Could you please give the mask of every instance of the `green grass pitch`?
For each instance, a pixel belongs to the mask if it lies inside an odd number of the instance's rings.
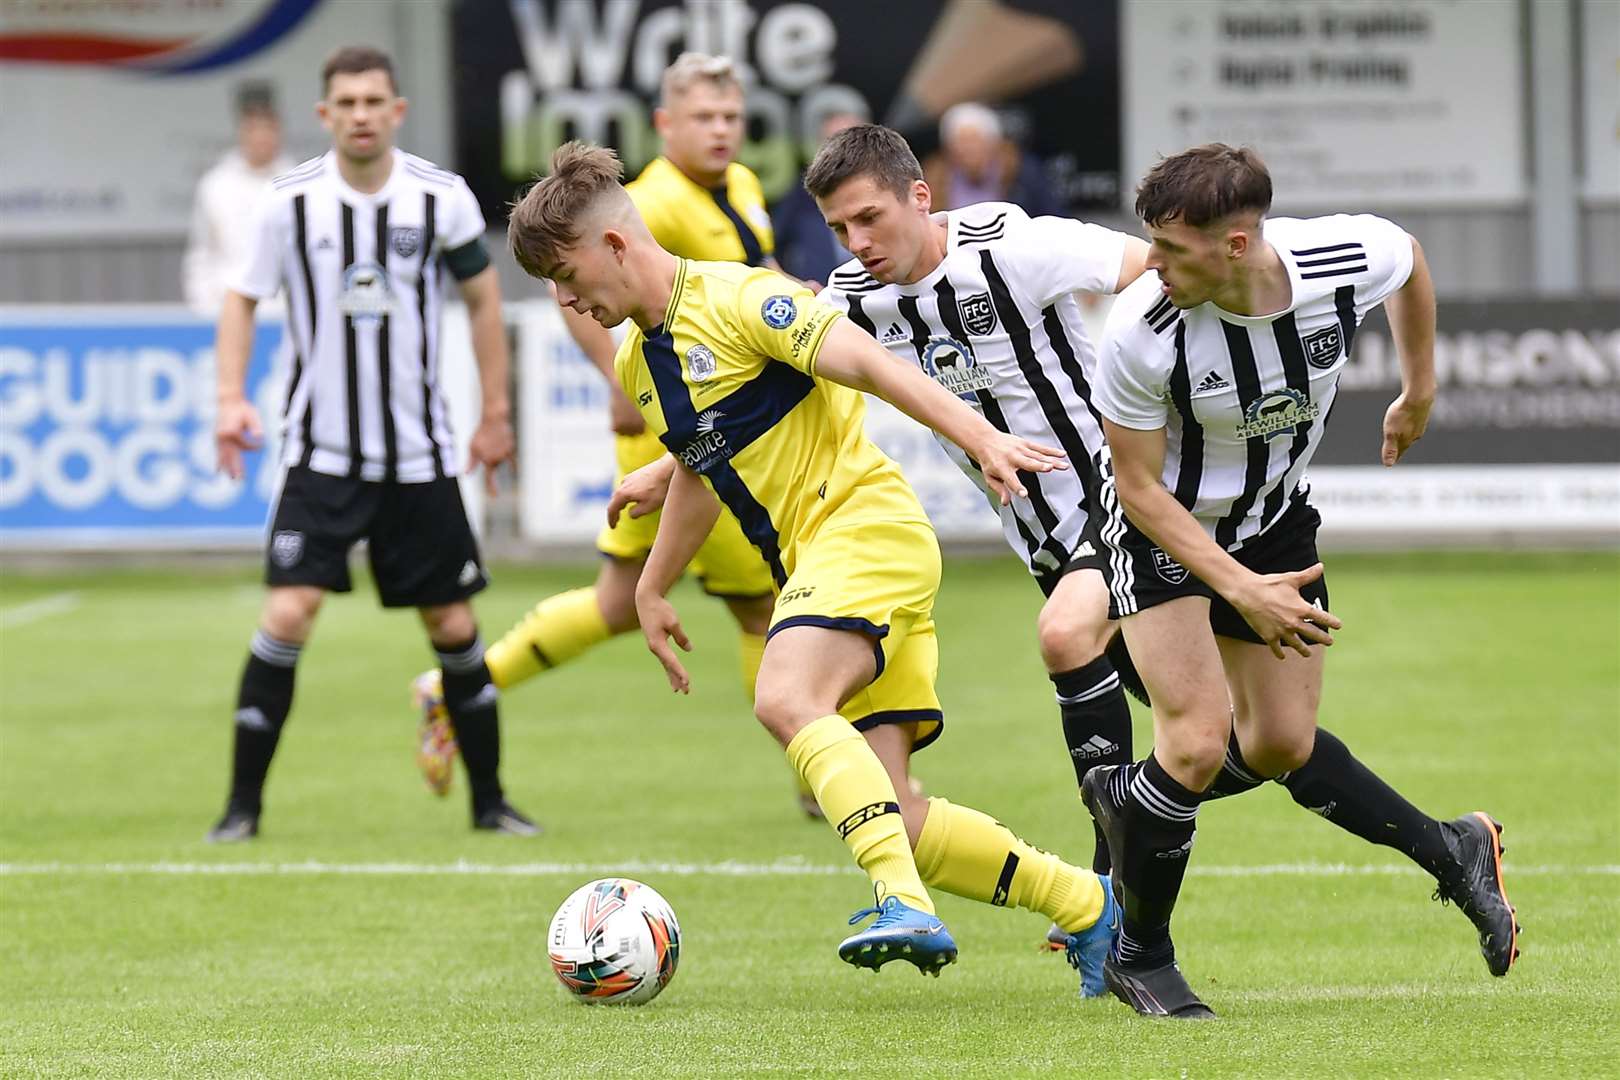
[[[413,614],[380,612],[367,589],[330,601],[299,669],[295,709],[271,776],[261,839],[221,850],[200,842],[224,798],[234,688],[259,601],[253,570],[40,576],[9,573],[0,587],[0,1076],[984,1076],[1590,1076],[1620,1072],[1620,558],[1590,555],[1405,555],[1329,559],[1335,609],[1347,622],[1330,659],[1322,721],[1404,793],[1437,816],[1487,808],[1507,825],[1508,886],[1526,927],[1522,962],[1506,980],[1488,977],[1464,917],[1429,900],[1430,883],[1391,850],[1370,847],[1300,810],[1275,786],[1207,808],[1177,923],[1183,967],[1223,1019],[1205,1026],[1142,1022],[1113,1000],[1082,1001],[1062,959],[1036,951],[1045,921],[944,896],[939,905],[962,947],[961,961],[936,982],[898,964],[877,976],[842,966],[834,948],[868,891],[832,831],[797,815],[781,754],[751,718],[735,676],[733,632],[721,609],[684,584],[676,597],[696,646],[692,697],[674,698],[637,637],[616,642],[503,698],[510,797],[548,827],[537,840],[471,834],[461,776],[449,801],[427,795],[415,773],[407,683],[430,659]],[[939,604],[947,735],[916,762],[931,790],[994,814],[1034,843],[1088,861],[1091,841],[1033,639],[1038,593],[1008,559],[951,561]],[[643,1009],[586,1009],[563,997],[545,962],[544,930],[557,903],[584,880],[619,871],[651,883],[673,903],[685,931],[681,968],[663,997]],[[589,578],[584,567],[500,569],[478,607],[487,636],[496,636],[540,596]]]

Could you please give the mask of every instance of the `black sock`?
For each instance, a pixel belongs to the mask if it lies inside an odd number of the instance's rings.
[[[1448,881],[1457,871],[1456,862],[1447,845],[1440,824],[1417,809],[1351,754],[1345,744],[1326,730],[1318,728],[1311,757],[1303,766],[1278,779],[1298,804],[1371,843],[1392,847],[1403,853],[1441,881]]]
[[[1122,691],[1120,680],[1107,656],[1100,656],[1082,667],[1051,675],[1060,709],[1064,735],[1079,785],[1092,768],[1103,765],[1127,764],[1132,760],[1132,733],[1130,709]],[[1099,875],[1110,871],[1109,853],[1101,829],[1094,824],[1095,842],[1092,870]]]
[[[500,743],[498,716],[498,693],[485,662],[483,641],[476,636],[466,643],[435,647],[441,669],[444,700],[452,722],[469,781],[474,816],[503,801],[504,796],[499,779]]]
[[[1239,794],[1255,789],[1265,782],[1266,778],[1252,772],[1243,758],[1235,729],[1230,736],[1223,767],[1209,789],[1203,793],[1202,800],[1206,802]]]
[[[1123,964],[1154,967],[1174,960],[1174,950],[1168,928],[1194,840],[1200,795],[1181,786],[1151,755],[1132,770],[1123,818],[1124,848],[1119,872],[1124,892],[1122,933],[1117,951]]]
[[[241,678],[235,714],[232,782],[228,808],[258,815],[262,810],[263,788],[269,767],[290,709],[293,694],[295,670],[301,645],[276,639],[261,629],[255,633]]]

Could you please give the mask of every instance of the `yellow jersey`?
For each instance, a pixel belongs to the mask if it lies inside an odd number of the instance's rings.
[[[737,262],[759,267],[774,251],[774,236],[759,180],[751,170],[735,161],[727,167],[724,186],[710,190],[701,186],[660,155],[625,187],[655,239],[664,249],[683,258]]]
[[[774,271],[721,262],[681,261],[663,324],[647,332],[634,325],[616,355],[616,373],[626,393],[639,407],[650,429],[683,464],[699,474],[741,524],[746,537],[761,551],[779,588],[793,571],[800,552],[831,518],[841,526],[875,520],[929,524],[919,501],[897,466],[864,433],[864,399],[858,391],[816,376],[814,364],[826,334],[843,313],[816,300],[808,289]]]

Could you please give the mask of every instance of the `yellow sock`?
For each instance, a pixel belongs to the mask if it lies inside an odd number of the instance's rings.
[[[767,640],[763,635],[753,634],[743,630],[739,630],[739,664],[741,681],[750,702],[754,701],[757,678]]]
[[[1010,904],[1044,914],[1070,934],[1095,924],[1105,903],[1098,876],[1063,862],[1059,857],[1030,846],[988,815],[940,798],[929,798],[929,811],[915,851],[916,864],[926,885],[1001,907]]]
[[[830,715],[812,722],[797,733],[785,751],[792,766],[805,778],[823,810],[827,821],[833,825],[878,890],[880,903],[889,896],[898,896],[907,905],[932,914],[935,909],[919,877],[891,781],[879,760],[859,733],[842,716]]]
[[[612,636],[599,608],[594,588],[582,588],[552,596],[542,601],[497,642],[486,650],[485,658],[495,686],[505,689],[574,658]]]

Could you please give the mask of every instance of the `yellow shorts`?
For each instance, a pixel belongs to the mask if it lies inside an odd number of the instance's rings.
[[[871,520],[839,526],[836,517],[798,550],[795,567],[777,598],[770,634],[791,626],[807,625],[857,631],[872,637],[878,670],[875,679],[846,702],[838,711],[860,731],[885,723],[918,722],[915,750],[932,743],[943,731],[943,714],[935,688],[939,663],[938,644],[931,613],[940,582],[941,564],[937,540],[931,526],[923,522]]]
[[[729,510],[722,508],[719,518],[688,568],[699,577],[706,592],[719,597],[758,597],[771,595],[775,588],[770,569],[756,547],[747,540],[738,521]],[[616,527],[604,527],[596,539],[597,550],[613,558],[643,561],[652,550],[661,514],[655,513],[638,519],[622,513]],[[665,453],[665,446],[651,433],[634,436],[615,436],[617,467],[615,483],[634,470],[655,461]]]

